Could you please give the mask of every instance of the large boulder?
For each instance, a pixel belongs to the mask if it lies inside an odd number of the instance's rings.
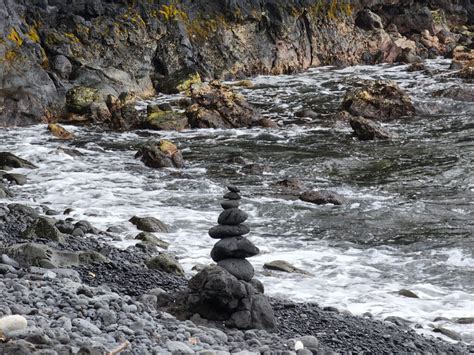
[[[354,116],[360,116],[374,120],[385,121],[406,117],[412,117],[415,113],[415,109],[410,98],[395,82],[388,80],[362,80],[355,83],[355,87],[348,89],[342,102],[341,109],[347,111]]]
[[[180,168],[184,167],[184,161],[181,153],[173,143],[167,140],[161,140],[158,142],[150,142],[141,147],[137,153],[136,152],[135,158],[141,158],[142,162],[147,166],[153,168],[162,168],[166,167],[175,168]]]
[[[0,169],[9,170],[7,169],[16,168],[25,168],[34,169],[38,167],[28,161],[17,156],[9,152],[0,152]]]
[[[82,115],[90,113],[90,108],[93,103],[100,100],[101,98],[98,90],[94,88],[83,86],[77,86],[70,89],[66,94],[66,108],[68,112]]]
[[[191,128],[230,128],[249,127],[264,124],[268,126],[268,122],[265,123],[259,113],[240,95],[236,93],[229,87],[221,84],[216,81],[213,81],[207,84],[191,85],[190,94],[193,104],[187,108],[186,113],[188,117]]]
[[[163,110],[152,105],[147,107],[147,117],[143,123],[143,127],[147,129],[160,130],[171,130],[180,131],[184,129],[188,126],[188,119],[184,113],[177,112],[170,110]]]
[[[337,193],[331,191],[325,190],[315,191],[317,190],[309,190],[302,193],[299,197],[302,201],[308,202],[319,205],[326,204],[343,205],[347,200],[341,195]]]

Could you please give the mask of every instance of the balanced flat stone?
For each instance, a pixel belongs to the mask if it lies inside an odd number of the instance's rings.
[[[254,256],[259,253],[259,249],[250,241],[244,237],[233,237],[227,238],[221,240],[215,244],[211,252],[211,256],[214,261],[218,262],[225,259],[233,258],[242,259]]]
[[[226,200],[221,202],[221,207],[224,209],[234,208],[238,208],[239,206],[239,202],[236,200]]]
[[[232,208],[224,210],[219,216],[218,219],[218,224],[223,225],[237,225],[244,222],[248,217],[247,213],[237,208]]]
[[[224,199],[233,200],[240,200],[241,198],[241,197],[238,193],[234,192],[231,191],[231,192],[226,193],[223,197]]]
[[[241,236],[250,232],[250,230],[248,226],[244,224],[240,224],[238,225],[219,225],[211,228],[208,233],[213,238],[217,239]]]
[[[228,184],[227,189],[231,192],[239,193],[240,191],[240,189],[234,185],[229,185]]]
[[[241,259],[231,258],[229,259],[222,260],[217,263],[217,265],[223,268],[238,279],[243,280],[248,282],[253,278],[254,274],[254,267],[245,259]]]

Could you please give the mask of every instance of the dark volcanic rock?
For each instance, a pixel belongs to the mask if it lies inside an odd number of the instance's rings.
[[[135,216],[130,219],[131,223],[135,225],[138,229],[147,232],[168,232],[168,227],[162,222],[156,218],[152,217],[139,217]]]
[[[381,17],[376,14],[368,9],[363,9],[357,13],[355,21],[355,25],[365,30],[381,30],[383,29],[383,25]]]
[[[227,225],[234,226],[243,223],[248,218],[248,214],[245,212],[237,208],[232,208],[224,210],[219,216],[218,219],[218,223],[221,225]]]
[[[354,131],[354,134],[361,140],[387,139],[391,138],[391,135],[385,130],[377,122],[361,117],[351,117],[350,122],[351,127]]]
[[[341,205],[345,203],[346,201],[344,197],[334,192],[325,190],[319,191],[309,190],[302,193],[299,198],[303,201],[312,203],[317,204],[330,204]]]
[[[265,269],[279,271],[290,273],[299,273],[309,275],[311,274],[309,273],[304,270],[300,269],[289,263],[283,260],[275,260],[264,264],[263,267]]]
[[[468,87],[464,87],[456,85],[454,85],[447,88],[440,90],[438,90],[433,93],[433,96],[438,97],[444,97],[459,101],[463,101],[472,102],[474,101],[474,89]]]
[[[254,256],[259,253],[259,249],[251,242],[247,238],[243,237],[232,237],[230,238],[226,238],[221,240],[215,244],[211,252],[211,258],[216,262],[229,258],[246,258]]]
[[[17,185],[22,185],[26,184],[27,180],[26,176],[21,174],[5,173],[7,172],[0,171],[0,180],[4,179],[11,183],[13,183]]]
[[[250,231],[249,227],[247,225],[243,224],[238,224],[240,225],[219,225],[211,228],[208,233],[213,238],[218,239],[232,237],[236,237],[244,235],[249,233]]]
[[[37,168],[35,165],[9,152],[0,152],[0,169],[4,169],[6,170],[12,168],[28,168],[32,169]]]
[[[218,266],[222,267],[235,277],[240,280],[249,281],[253,278],[254,273],[254,269],[252,265],[248,261],[244,259],[237,259],[228,259],[222,260],[218,262]]]
[[[360,116],[381,121],[386,121],[403,117],[409,117],[415,115],[415,109],[410,98],[397,84],[392,81],[386,80],[377,80],[373,81],[367,80],[357,81],[356,86],[348,90],[343,100],[341,108],[354,116]]]
[[[30,226],[23,234],[24,238],[29,239],[46,239],[55,241],[60,242],[64,241],[64,237],[63,235],[54,224],[55,223],[48,218],[40,217],[35,221]]]
[[[240,200],[241,198],[241,197],[238,193],[234,192],[230,192],[226,193],[223,197],[224,199],[233,200]]]
[[[227,188],[230,192],[232,192],[239,193],[240,191],[240,189],[236,186],[232,185],[228,185]]]
[[[238,208],[239,206],[239,202],[236,200],[226,200],[221,202],[221,206],[223,209]]]
[[[184,276],[184,270],[178,262],[174,257],[168,254],[161,254],[158,256],[154,257],[146,262],[147,268],[157,270],[164,272],[171,273],[180,276]]]

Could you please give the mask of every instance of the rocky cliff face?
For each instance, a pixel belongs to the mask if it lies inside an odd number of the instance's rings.
[[[444,54],[452,49],[459,36],[452,36],[449,30],[455,26],[473,23],[473,6],[470,1],[426,0],[422,1],[404,0],[288,0],[216,0],[167,2],[154,0],[123,0],[119,1],[97,0],[0,0],[0,126],[25,125],[63,115],[67,91],[76,86],[91,87],[101,96],[112,95],[132,91],[141,96],[153,95],[156,89],[166,91],[163,83],[178,82],[197,72],[204,78],[231,78],[263,73],[269,74],[290,73],[318,65],[343,65],[414,60],[436,54]]]

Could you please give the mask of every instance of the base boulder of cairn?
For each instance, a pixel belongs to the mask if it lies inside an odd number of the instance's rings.
[[[249,329],[253,328],[270,330],[275,328],[275,320],[272,308],[268,300],[263,294],[263,286],[258,280],[253,279],[254,273],[253,266],[245,259],[259,254],[259,249],[249,240],[244,235],[250,232],[248,226],[241,224],[248,219],[248,214],[239,209],[240,190],[233,186],[228,186],[229,192],[224,197],[225,201],[220,204],[224,210],[218,218],[219,225],[210,229],[209,234],[213,239],[220,239],[215,245],[211,252],[211,257],[217,264],[203,269],[189,281],[189,291],[186,296],[187,311],[192,314],[197,314],[206,319],[217,321],[224,321],[227,326],[242,329]]]

